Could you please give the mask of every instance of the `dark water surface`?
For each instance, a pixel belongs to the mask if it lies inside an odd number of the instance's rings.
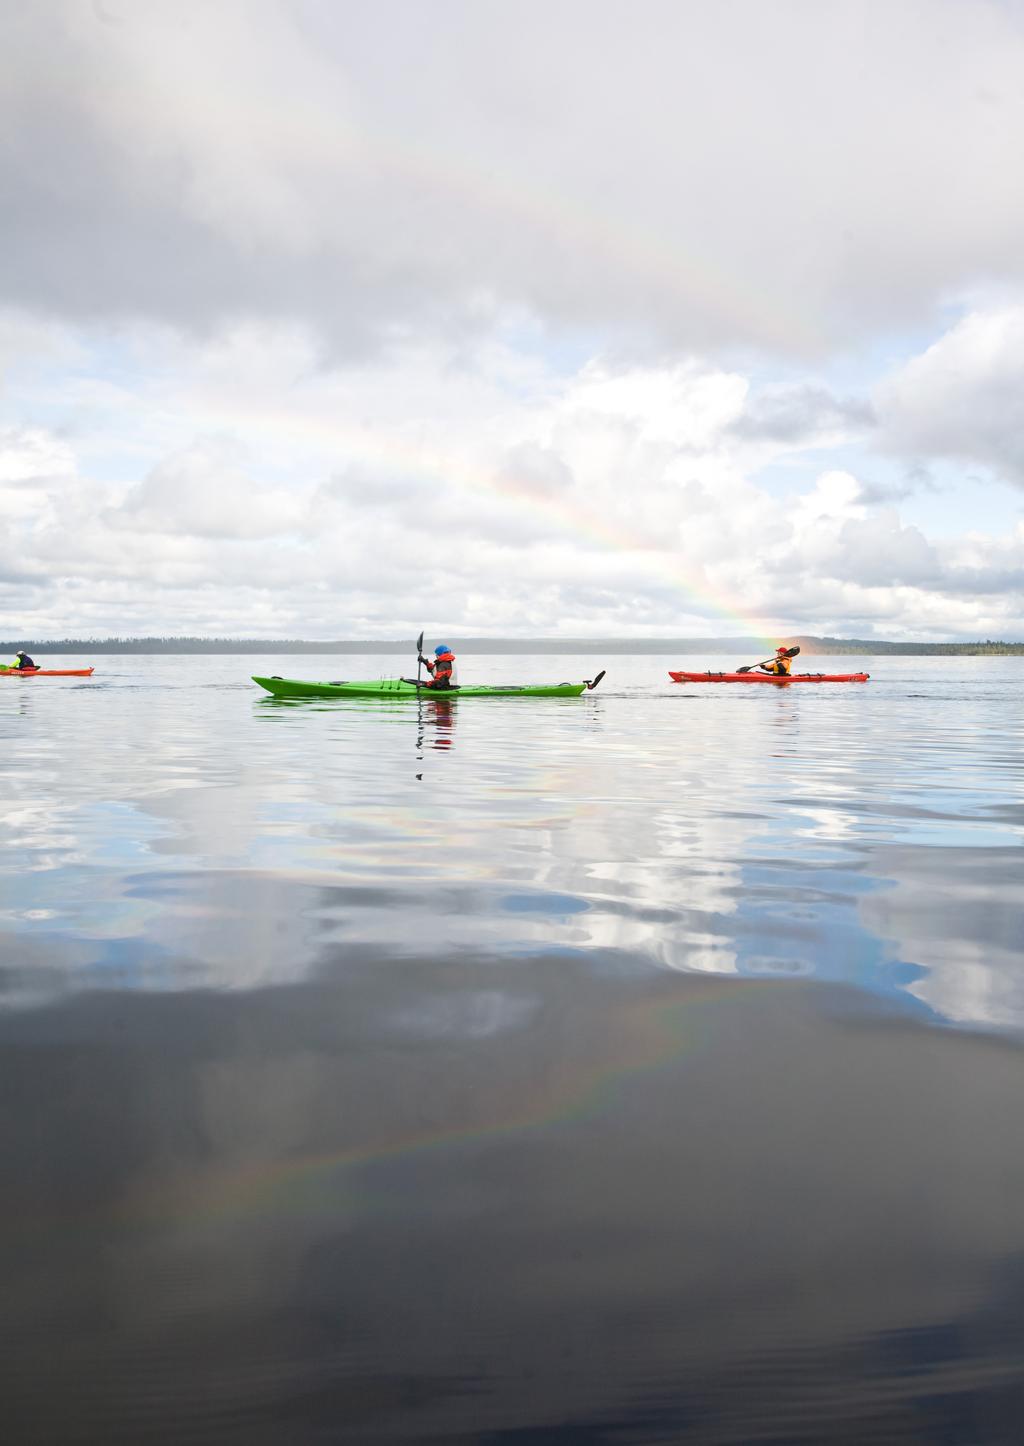
[[[17,1443],[245,1443],[398,1442],[492,1446],[645,1446],[649,1443],[1016,1443],[1024,1438],[1024,664],[1015,659],[872,659],[866,687],[689,687],[669,684],[666,669],[720,661],[611,657],[601,689],[578,700],[276,704],[247,681],[253,671],[331,678],[395,672],[394,658],[98,657],[94,680],[0,680],[3,798],[0,814],[0,1257],[4,1440]],[[576,680],[601,666],[591,658],[466,658],[463,681]]]

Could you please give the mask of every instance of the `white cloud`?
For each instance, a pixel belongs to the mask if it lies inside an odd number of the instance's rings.
[[[17,477],[0,494],[11,559],[0,582],[0,626],[19,634],[148,631],[391,636],[418,621],[427,595],[433,616],[462,631],[627,635],[719,632],[738,628],[905,636],[1004,635],[1024,631],[1024,527],[1000,537],[978,532],[943,541],[876,500],[853,470],[826,466],[780,497],[749,468],[792,457],[801,447],[792,437],[751,441],[734,427],[750,395],[747,377],[696,361],[619,368],[594,359],[568,375],[516,358],[491,342],[432,351],[419,343],[371,366],[312,367],[308,342],[292,331],[263,327],[249,364],[237,331],[218,335],[196,349],[149,335],[147,371],[118,381],[119,409],[83,425],[74,387],[66,402],[80,423],[65,439],[42,427],[0,434],[0,474]],[[131,476],[103,475],[104,454]],[[123,452],[122,416],[132,444]]]
[[[68,445],[39,428],[9,428],[0,428],[0,484],[11,484],[32,482],[45,477],[60,475],[74,470],[74,456]]]
[[[1006,479],[1024,488],[1024,306],[1012,306],[984,312],[971,313],[878,389],[878,406],[883,429],[880,445],[915,459],[949,458],[993,470]]]
[[[203,328],[245,314],[312,324],[337,352],[356,354],[400,335],[486,328],[504,306],[519,305],[557,327],[596,329],[616,345],[639,341],[686,350],[728,343],[803,355],[934,314],[935,305],[982,279],[1024,277],[1024,96],[1019,85],[1024,35],[1019,6],[930,0],[814,6],[795,0],[737,0],[728,6],[648,0],[641,16],[619,0],[557,0],[541,9],[453,1],[440,5],[313,6],[298,0],[137,0],[93,6],[57,0],[46,6],[8,7],[0,24],[8,77],[0,117],[9,144],[1,175],[6,220],[0,284],[17,303],[72,317],[153,317]]]
[[[861,399],[841,399],[834,396],[824,387],[807,383],[776,383],[764,385],[751,399],[732,427],[737,437],[776,444],[790,442],[800,447],[836,445],[870,431],[875,423],[874,411]]]
[[[951,527],[948,514],[967,509],[965,466],[1024,484],[1024,205],[1024,12],[1014,4],[903,0],[898,4],[647,0],[641,15],[619,0],[554,0],[542,10],[454,1],[325,7],[302,0],[56,0],[4,9],[0,243],[0,510],[8,548],[0,570],[0,616],[18,630],[394,632],[420,617],[424,592],[448,623],[482,631],[705,632],[731,627],[901,635],[1024,633],[1024,542],[1003,501],[997,526]],[[872,392],[882,355],[900,356],[965,296],[976,310]],[[933,465],[943,492],[914,491],[907,466]]]
[[[300,505],[293,491],[259,484],[244,469],[242,448],[223,439],[207,438],[157,464],[106,516],[111,526],[193,538],[238,539],[272,538],[295,530],[300,520]]]

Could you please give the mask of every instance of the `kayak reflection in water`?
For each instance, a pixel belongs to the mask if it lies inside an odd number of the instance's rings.
[[[457,687],[458,682],[455,656],[446,645],[440,645],[435,650],[435,660],[429,660],[420,653],[418,661],[426,666],[432,677],[424,686],[439,691]]]
[[[457,710],[452,699],[434,695],[425,701],[422,689],[419,695],[419,725],[416,743],[416,758],[422,768],[425,747],[443,751],[450,749],[453,742],[453,732]],[[425,775],[422,771],[415,774],[417,781],[423,781]]]
[[[767,663],[762,663],[758,665],[761,670],[776,676],[789,676],[792,665],[792,659],[787,648],[780,646],[776,649],[776,657],[774,661]]]
[[[443,700],[439,698],[428,703],[428,719],[438,734],[432,741],[430,746],[436,750],[443,750],[451,747],[453,740],[452,733],[454,726],[456,712],[452,700]]]

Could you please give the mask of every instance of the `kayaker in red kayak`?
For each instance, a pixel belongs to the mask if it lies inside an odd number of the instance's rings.
[[[774,661],[757,665],[761,670],[775,676],[789,676],[792,665],[792,660],[789,651],[786,647],[780,646],[776,650],[776,657]]]
[[[37,666],[27,653],[19,651],[16,655],[13,669],[17,671],[34,670]]]
[[[429,660],[420,653],[418,661],[426,666],[432,677],[424,686],[438,691],[458,687],[455,656],[446,645],[440,645],[435,650],[435,660]]]

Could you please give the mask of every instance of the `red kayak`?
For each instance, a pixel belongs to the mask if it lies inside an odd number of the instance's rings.
[[[92,666],[86,669],[66,670],[28,669],[6,669],[0,670],[0,676],[15,677],[32,677],[36,676],[51,677],[86,677],[91,676],[94,670]]]
[[[793,683],[866,682],[870,675],[866,673],[843,674],[801,673],[783,676],[752,672],[748,673],[671,671],[669,675],[675,682],[709,683],[757,683],[781,685]]]

